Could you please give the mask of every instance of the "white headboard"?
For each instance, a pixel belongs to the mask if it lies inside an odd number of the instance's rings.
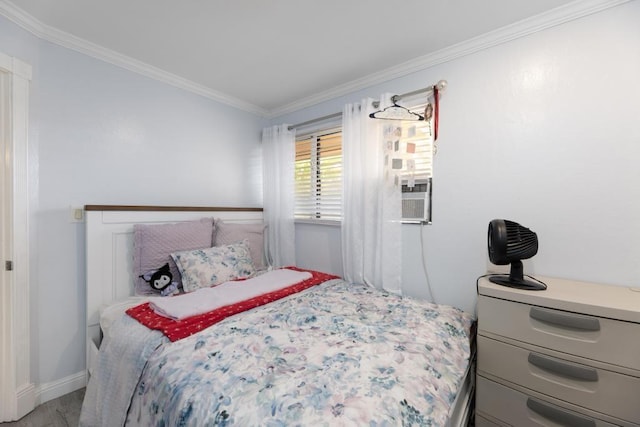
[[[87,324],[87,368],[89,369],[100,342],[99,312],[102,307],[114,301],[132,295],[134,290],[133,267],[133,224],[173,223],[212,217],[233,223],[261,223],[263,219],[262,208],[141,206],[86,205],[86,286],[87,304],[86,308]]]

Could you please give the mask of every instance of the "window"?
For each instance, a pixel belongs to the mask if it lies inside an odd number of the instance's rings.
[[[342,217],[342,173],[343,169],[342,152],[342,133],[336,122],[331,129],[299,135],[296,139],[295,178],[295,202],[294,215],[297,220],[328,221],[340,221]],[[393,162],[393,172],[403,192],[403,219],[413,223],[416,218],[424,221],[430,218],[430,202],[432,169],[432,158],[434,150],[431,121],[412,122],[390,121],[381,128],[389,145],[389,162]],[[407,103],[412,106],[409,110],[423,114],[426,102]],[[409,209],[410,216],[405,215],[405,204],[414,208],[418,200],[424,203],[417,214]]]
[[[403,185],[412,188],[421,184],[425,184],[433,175],[433,140],[430,122],[399,122],[387,125],[385,129],[385,138],[389,143],[398,144],[388,150],[393,152],[393,157],[402,160],[398,173]]]
[[[389,125],[385,132],[398,136],[394,138],[387,136],[387,144],[391,143],[395,145],[388,151],[393,151],[394,162],[397,161],[399,165],[397,177],[402,186],[402,221],[408,223],[431,223],[431,185],[433,173],[433,141],[431,133],[431,127],[429,122],[404,122],[396,125]]]
[[[334,129],[318,133],[303,135],[297,138],[296,143],[295,174],[295,219],[328,220],[338,221],[342,218],[342,135],[340,130]]]

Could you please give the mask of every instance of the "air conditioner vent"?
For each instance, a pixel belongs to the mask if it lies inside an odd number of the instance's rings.
[[[432,186],[430,177],[426,183],[417,184],[413,187],[409,188],[404,184],[402,188],[402,221],[412,223],[431,223],[431,192]]]
[[[402,199],[402,213],[403,219],[412,219],[421,220],[424,218],[425,206],[425,199]]]
[[[417,193],[402,193],[402,222],[430,222],[429,199],[429,193]]]

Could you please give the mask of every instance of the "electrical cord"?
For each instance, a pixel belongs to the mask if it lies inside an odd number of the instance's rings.
[[[423,236],[425,223],[421,223],[420,235],[421,257],[423,269],[425,276],[429,293],[432,303],[437,304],[431,285],[426,264],[425,255],[424,238]]]

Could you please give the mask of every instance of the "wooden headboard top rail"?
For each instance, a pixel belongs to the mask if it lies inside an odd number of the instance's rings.
[[[230,212],[234,211],[239,212],[262,212],[264,208],[258,207],[214,207],[192,206],[155,206],[133,205],[84,205],[84,211],[161,211],[169,212],[202,211],[207,211]]]

